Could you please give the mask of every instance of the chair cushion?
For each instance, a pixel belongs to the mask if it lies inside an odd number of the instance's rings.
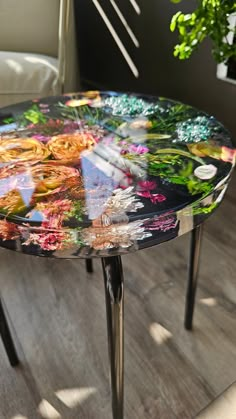
[[[39,54],[10,52],[0,51],[0,107],[5,106],[22,101],[39,97],[54,95],[59,93],[58,66],[58,60],[55,58]]]
[[[208,406],[201,412],[197,415],[195,419],[231,419],[236,418],[236,383],[234,383],[228,388],[220,395]]]

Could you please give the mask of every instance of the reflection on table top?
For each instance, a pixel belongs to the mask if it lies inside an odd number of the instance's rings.
[[[229,134],[215,118],[184,104],[161,98],[93,91],[27,102],[1,110],[0,136],[0,245],[9,248],[31,254],[55,257],[85,257],[106,256],[123,253],[154,245],[170,239],[189,231],[202,222],[217,208],[225,193],[235,161],[235,151],[232,146]]]

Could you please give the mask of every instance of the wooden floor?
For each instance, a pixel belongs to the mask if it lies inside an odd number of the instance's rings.
[[[193,332],[186,332],[183,327],[183,318],[186,281],[186,266],[189,244],[189,235],[157,247],[124,257],[125,291],[125,419],[191,419],[218,394],[236,379],[236,198],[235,194],[236,180],[234,176],[224,202],[216,213],[206,224],[195,315],[195,327]],[[1,270],[1,289],[10,318],[22,363],[21,367],[14,370],[9,366],[1,341],[0,346],[0,419],[35,419],[39,418],[54,419],[111,419],[108,361],[106,341],[106,324],[102,274],[99,260],[95,260],[95,275],[85,273],[83,260],[54,260],[37,258],[0,250]]]

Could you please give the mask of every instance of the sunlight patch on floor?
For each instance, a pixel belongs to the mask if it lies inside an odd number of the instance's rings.
[[[217,301],[216,298],[203,298],[199,300],[200,303],[208,306],[212,307],[217,305]]]
[[[26,416],[18,415],[11,417],[11,419],[28,419]]]
[[[79,405],[81,404],[93,394],[97,392],[96,388],[92,387],[87,387],[85,388],[76,388],[66,389],[60,390],[56,392],[55,393],[58,399],[63,402],[66,406],[70,408],[74,408]]]
[[[38,410],[41,415],[44,419],[58,419],[62,418],[60,414],[47,400],[43,399],[39,405]]]
[[[164,343],[168,340],[173,336],[171,332],[170,332],[165,328],[156,322],[151,324],[149,330],[150,334],[157,344],[160,345]]]

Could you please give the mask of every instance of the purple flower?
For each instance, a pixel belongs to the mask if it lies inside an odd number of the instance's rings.
[[[40,134],[37,134],[33,135],[33,137],[34,138],[42,142],[47,142],[49,141],[51,137],[42,135]]]
[[[136,145],[132,144],[129,148],[129,152],[132,152],[138,154],[144,154],[148,152],[150,150],[145,146],[143,146],[139,144],[140,145]]]

